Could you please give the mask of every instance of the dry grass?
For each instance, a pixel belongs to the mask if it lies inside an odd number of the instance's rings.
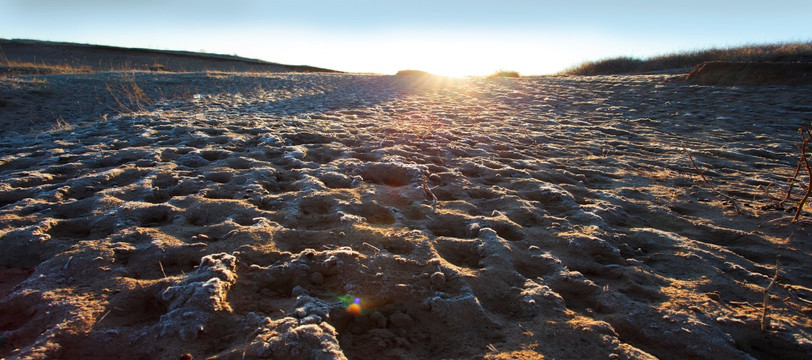
[[[434,76],[434,74],[419,70],[401,70],[396,73],[396,76]]]
[[[618,57],[586,62],[561,72],[556,75],[596,75],[652,73],[677,69],[686,69],[707,61],[752,62],[812,62],[812,41],[804,42],[749,45],[726,48],[715,48],[662,55],[641,59],[630,57]]]
[[[51,127],[47,132],[54,132],[67,131],[73,129],[73,125],[69,123],[62,118],[61,117],[57,117]]]
[[[93,73],[109,71],[118,72],[123,72],[141,70],[128,61],[125,61],[117,65],[94,69],[93,67],[86,65],[72,65],[68,63],[48,63],[44,61],[40,62],[26,62],[14,60],[9,60],[1,50],[0,53],[0,76],[15,78],[19,76],[36,76],[58,74],[70,74]],[[148,67],[148,71],[159,71],[163,72],[168,71],[164,65],[156,63]],[[75,59],[65,59],[62,61],[70,61],[74,63]]]
[[[52,64],[16,61],[9,60],[0,50],[0,76],[14,77],[24,75],[46,75],[53,74],[76,73],[87,73],[91,72],[90,67],[84,66],[78,67],[66,64]]]
[[[107,89],[117,103],[118,108],[110,108],[115,111],[122,113],[132,113],[145,111],[153,102],[137,82],[134,75],[131,73],[114,82],[105,84]]]
[[[488,76],[488,78],[519,78],[520,76],[518,72],[516,71],[504,70],[500,70]]]

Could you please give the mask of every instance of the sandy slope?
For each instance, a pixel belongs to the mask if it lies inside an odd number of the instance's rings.
[[[0,142],[0,358],[76,358],[173,359],[188,353],[194,358],[355,359],[469,358],[634,359],[809,358],[812,354],[812,270],[808,211],[797,225],[759,188],[768,185],[777,197],[797,164],[798,127],[812,118],[811,87],[704,87],[684,85],[671,76],[441,80],[403,77],[324,74],[224,76],[220,90],[173,98],[149,110],[65,131],[9,136]],[[700,181],[681,146],[682,141],[717,188],[736,199],[743,212],[736,215],[731,202]],[[780,254],[780,274],[769,294],[768,330],[761,331],[763,292],[774,275]]]

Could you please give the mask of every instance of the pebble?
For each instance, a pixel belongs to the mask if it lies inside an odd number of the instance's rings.
[[[441,272],[437,271],[439,272],[434,272],[430,277],[430,281],[433,287],[437,288],[441,288],[445,286],[446,280],[445,274]]]

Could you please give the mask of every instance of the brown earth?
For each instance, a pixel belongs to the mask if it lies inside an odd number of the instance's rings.
[[[747,63],[725,62],[707,62],[698,65],[691,70],[687,77],[688,83],[699,85],[812,85],[812,63]]]
[[[719,359],[724,358],[793,359],[812,358],[812,240],[808,207],[791,223],[804,188],[796,185],[788,202],[780,203],[799,158],[800,127],[812,120],[809,86],[729,87],[689,85],[670,75],[475,79],[339,74],[134,73],[21,75],[7,81],[3,100],[21,114],[8,117],[0,152],[0,357],[12,359],[177,359],[187,355],[197,359],[541,359]],[[117,108],[102,120],[80,119],[88,108],[80,107],[55,125],[27,107],[66,108],[78,103]],[[687,154],[691,155],[714,188],[700,179]],[[149,103],[132,96],[133,83],[147,95]]]

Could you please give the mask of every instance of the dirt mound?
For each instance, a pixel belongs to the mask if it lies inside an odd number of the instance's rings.
[[[812,63],[747,63],[725,62],[707,62],[698,65],[688,74],[687,81],[692,84],[700,85],[812,85]]]

